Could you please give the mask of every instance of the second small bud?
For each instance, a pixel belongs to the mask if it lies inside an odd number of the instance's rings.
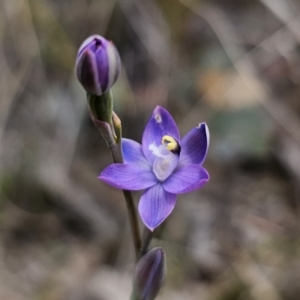
[[[166,257],[165,253],[162,248],[156,247],[158,248],[154,248],[144,255],[138,262],[134,273],[133,280],[133,292],[135,296],[134,300],[135,299],[142,300],[154,300],[156,297],[164,282],[166,274]]]
[[[99,96],[107,92],[115,83],[120,73],[121,65],[119,53],[113,43],[98,35],[93,35],[86,39],[78,50],[76,61],[76,74],[79,81],[88,93]]]

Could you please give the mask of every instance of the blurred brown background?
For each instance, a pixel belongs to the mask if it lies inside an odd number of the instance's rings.
[[[205,165],[211,176],[210,182],[201,190],[181,196],[173,213],[157,233],[154,243],[165,247],[168,259],[168,275],[165,287],[157,299],[216,300],[298,300],[300,291],[300,233],[299,228],[300,128],[300,3],[296,0],[97,0],[1,0],[0,38],[0,186],[0,300],[40,300],[120,300],[129,298],[134,258],[125,206],[121,192],[107,186],[95,177],[112,161],[103,141],[90,120],[84,92],[74,76],[74,63],[77,49],[83,40],[91,34],[98,33],[114,41],[119,50],[123,65],[122,74],[114,88],[115,110],[122,119],[125,137],[140,141],[144,127],[154,107],[159,104],[170,110],[183,134],[203,120],[207,122],[211,132],[211,145]]]

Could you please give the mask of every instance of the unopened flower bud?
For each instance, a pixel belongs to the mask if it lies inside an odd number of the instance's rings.
[[[159,291],[163,284],[165,278],[166,272],[166,259],[165,254],[162,248],[154,248],[151,250],[141,258],[137,264],[134,274],[133,281],[133,291],[137,299],[142,300],[153,300],[157,295]]]
[[[121,65],[119,54],[113,43],[98,35],[93,35],[85,40],[79,49],[76,60],[76,74],[79,81],[88,93],[99,96],[107,92],[115,83],[120,73]]]

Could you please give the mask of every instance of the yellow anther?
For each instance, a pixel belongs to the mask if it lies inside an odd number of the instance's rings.
[[[164,136],[163,136],[162,140],[162,144],[164,144],[168,150],[174,152],[178,152],[178,151],[180,147],[178,143],[173,137],[166,135]]]

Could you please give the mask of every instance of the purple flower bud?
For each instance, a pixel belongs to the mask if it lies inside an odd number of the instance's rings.
[[[164,281],[166,273],[166,258],[165,253],[162,248],[153,248],[138,261],[134,274],[133,281],[133,291],[138,300],[153,300],[157,295]]]
[[[99,96],[108,91],[115,83],[119,75],[121,67],[120,57],[116,48],[113,43],[98,35],[93,35],[86,39],[78,50],[76,61],[76,74],[79,81],[88,93]]]

